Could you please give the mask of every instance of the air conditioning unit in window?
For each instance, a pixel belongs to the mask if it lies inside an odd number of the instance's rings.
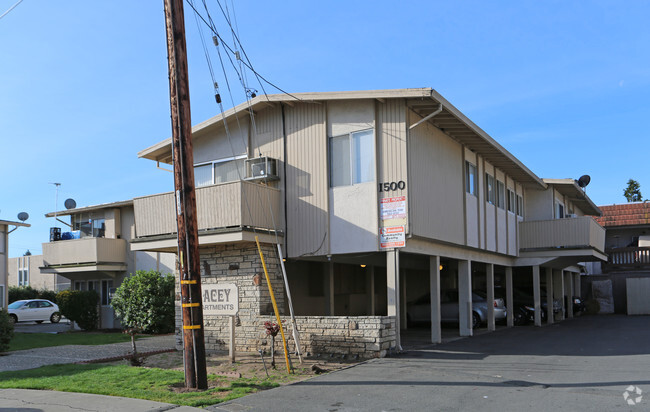
[[[577,214],[567,214],[566,213],[565,218],[576,218],[577,216]]]
[[[246,159],[246,180],[251,181],[269,181],[278,180],[279,178],[277,171],[277,159],[266,157],[257,157],[259,158]]]

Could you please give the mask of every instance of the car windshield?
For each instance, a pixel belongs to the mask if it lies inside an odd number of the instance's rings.
[[[11,309],[17,309],[21,307],[25,304],[25,301],[17,301],[8,305],[8,308]]]

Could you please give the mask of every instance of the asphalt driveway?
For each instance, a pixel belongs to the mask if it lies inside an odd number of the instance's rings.
[[[318,377],[304,382],[262,392],[209,408],[216,411],[399,411],[578,411],[650,410],[650,316],[633,317],[611,315],[603,316],[581,317],[541,328],[530,326],[513,328],[438,345],[422,346],[398,357],[373,360],[352,368]],[[629,406],[628,400],[638,404]]]

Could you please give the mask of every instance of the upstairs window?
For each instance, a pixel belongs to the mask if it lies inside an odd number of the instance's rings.
[[[486,201],[491,204],[495,204],[496,194],[495,192],[496,190],[494,182],[494,177],[486,173]]]
[[[82,238],[91,237],[101,238],[105,237],[105,218],[96,219],[80,220],[75,221],[73,225],[73,230],[80,232],[78,236]]]
[[[523,217],[523,197],[520,195],[516,195],[516,214],[519,216]]]
[[[510,189],[507,189],[508,196],[507,200],[507,210],[512,213],[514,214],[516,211],[516,196],[514,191]]]
[[[505,201],[505,186],[503,182],[499,181],[497,181],[497,206],[502,209],[505,209],[506,206]]]
[[[198,164],[194,166],[195,182],[195,187],[197,188],[220,183],[225,183],[239,180],[245,177],[245,163],[246,155],[239,155],[239,156],[220,159],[212,162]]]
[[[556,207],[555,211],[556,211],[555,215],[556,219],[560,219],[565,217],[564,212],[564,206],[562,203],[558,202],[556,202]]]
[[[466,171],[465,169],[466,177],[466,192],[472,195],[477,196],[477,171],[476,166],[471,163],[466,161]]]
[[[361,183],[374,181],[375,175],[375,154],[374,131],[370,129],[365,131],[353,132],[345,135],[332,137],[330,139],[330,187],[351,185]]]

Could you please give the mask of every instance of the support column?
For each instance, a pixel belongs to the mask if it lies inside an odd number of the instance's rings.
[[[405,270],[401,268],[399,277],[400,283],[400,324],[402,329],[405,330],[407,329],[407,310],[406,303],[407,305],[406,288],[407,286]]]
[[[472,299],[471,268],[471,262],[466,260],[458,260],[458,279],[459,331],[460,336],[473,336],[472,319]]]
[[[553,272],[554,280],[553,284],[554,288],[552,294],[553,292],[554,299],[559,299],[561,303],[560,303],[563,308],[564,285],[562,278],[562,271],[555,269]],[[559,319],[562,320],[564,319],[563,309],[559,312]]]
[[[334,290],[334,262],[329,262],[328,269],[327,284],[328,314],[330,316],[334,316],[335,311]]]
[[[512,267],[505,267],[506,287],[506,298],[507,320],[507,327],[514,327],[514,310],[513,287],[513,282]]]
[[[582,297],[581,290],[581,273],[576,273],[574,277],[574,294],[577,296]]]
[[[546,279],[546,286],[547,298],[546,296],[547,304],[547,324],[554,324],[553,301],[553,294],[554,289],[553,274],[553,269],[549,267],[545,267]]]
[[[387,315],[395,318],[396,348],[399,352],[403,349],[401,347],[400,324],[400,303],[399,280],[399,249],[391,249],[386,252],[387,262]]]
[[[540,266],[536,265],[532,267],[533,286],[534,306],[534,326],[541,326],[541,297],[540,284]]]
[[[573,310],[573,273],[566,271],[564,280],[565,284],[565,293],[567,297],[566,299],[565,310],[566,315],[569,319],[574,317]]]
[[[440,256],[430,256],[430,290],[431,312],[431,343],[441,343],[441,325],[440,302]]]
[[[375,307],[376,303],[375,298],[375,275],[374,266],[370,266],[366,271],[366,289],[368,296],[367,303],[367,307],[366,309],[369,316],[375,316]]]
[[[486,264],[486,277],[487,299],[487,325],[488,331],[493,331],[496,329],[495,322],[494,299],[494,264]]]

